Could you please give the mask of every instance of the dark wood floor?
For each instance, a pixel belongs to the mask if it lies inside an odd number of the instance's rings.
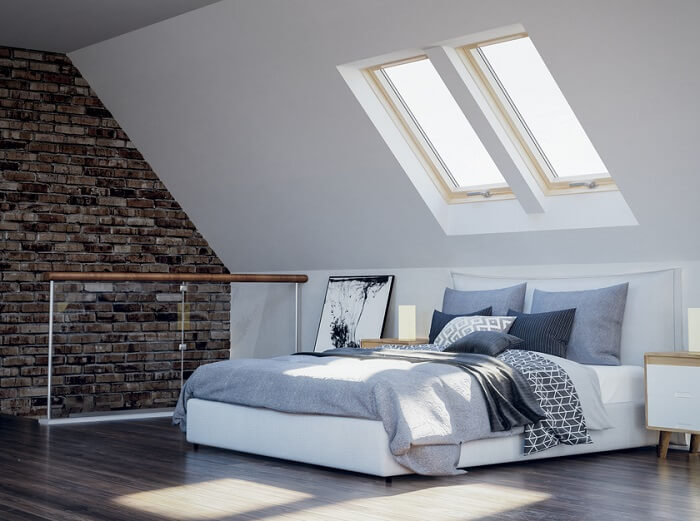
[[[0,420],[0,520],[81,520],[337,520],[516,520],[700,520],[700,456],[672,451],[666,461],[658,461],[653,450],[647,449],[478,468],[463,476],[447,478],[396,477],[392,486],[386,486],[382,479],[202,447],[196,454],[166,419],[66,426],[40,427],[34,421],[3,416]]]

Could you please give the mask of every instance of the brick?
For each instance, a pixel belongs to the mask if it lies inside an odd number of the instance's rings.
[[[0,150],[17,149],[25,149],[27,146],[27,142],[22,141],[8,140],[0,140]]]
[[[15,171],[19,170],[20,165],[16,162],[0,161],[0,170],[4,170]]]
[[[222,273],[227,271],[133,144],[65,55],[0,47],[0,235],[2,242],[0,265],[0,413],[31,415],[46,414],[48,286],[39,275],[46,271],[129,271],[145,273],[178,272]],[[179,299],[177,284],[57,283],[53,362],[54,414],[153,406],[173,406],[177,398],[180,382],[176,303]],[[195,348],[186,353],[188,375],[200,364],[228,357],[230,286],[203,285],[190,293],[190,323],[186,342]]]
[[[86,115],[92,116],[100,118],[111,118],[112,116],[109,111],[102,107],[86,107]]]
[[[76,125],[55,125],[55,132],[62,134],[78,135],[82,135],[86,133],[86,131],[84,127]]]
[[[32,51],[21,49],[12,49],[12,55],[15,59],[20,60],[30,60],[43,61],[45,57],[44,53],[36,51]]]
[[[27,387],[32,385],[32,378],[20,378],[16,377],[14,378],[0,378],[0,387]]]
[[[34,363],[34,357],[28,356],[11,356],[7,357],[3,357],[2,364],[4,367],[21,366],[25,366],[30,365]]]

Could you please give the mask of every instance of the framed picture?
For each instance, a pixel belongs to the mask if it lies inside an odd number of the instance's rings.
[[[394,279],[394,275],[379,275],[377,276],[351,276],[329,277],[327,288],[314,350],[319,351],[342,347],[359,347],[362,338],[379,338],[383,330]]]

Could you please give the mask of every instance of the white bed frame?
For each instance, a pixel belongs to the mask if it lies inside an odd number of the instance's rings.
[[[398,464],[389,451],[389,440],[381,421],[321,415],[293,414],[191,398],[187,405],[187,441],[194,443],[386,477],[409,474],[410,470]],[[489,279],[469,276],[469,285],[479,289],[497,288],[528,280],[527,310],[534,288],[553,290],[595,288],[629,281],[630,285],[623,327],[622,350],[622,364],[642,365],[644,351],[673,351],[680,343],[680,326],[678,322],[680,270],[665,271],[590,278],[563,279]],[[534,455],[523,456],[523,435],[478,440],[462,444],[458,466],[462,468],[475,466],[656,445],[656,433],[645,428],[644,397],[640,396],[639,401],[609,404],[605,406],[614,423],[614,428],[591,432],[592,444],[572,446],[560,445]],[[465,283],[464,275],[459,275],[461,284]]]

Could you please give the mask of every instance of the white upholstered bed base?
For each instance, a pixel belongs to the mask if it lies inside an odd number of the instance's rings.
[[[389,441],[381,421],[320,415],[293,414],[197,399],[190,399],[187,406],[187,440],[193,443],[386,477],[412,473],[394,461],[388,447]],[[573,446],[561,445],[531,456],[523,456],[523,435],[471,441],[462,445],[458,467],[465,468],[476,466],[656,445],[655,432],[646,430],[644,420],[644,405],[637,403],[616,403],[605,406],[616,427],[602,431],[591,431],[594,444]]]

